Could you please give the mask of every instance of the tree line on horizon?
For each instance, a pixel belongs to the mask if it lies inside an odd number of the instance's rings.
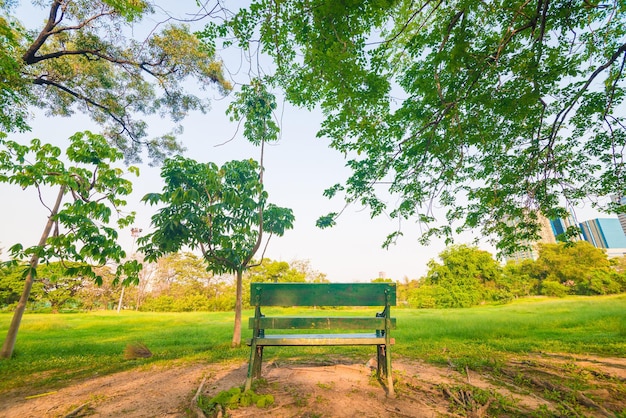
[[[400,307],[421,308],[463,308],[483,304],[506,303],[518,298],[533,296],[563,297],[569,295],[606,295],[626,292],[626,257],[609,259],[604,252],[585,242],[570,244],[544,244],[540,246],[538,260],[512,261],[502,265],[489,252],[467,245],[450,246],[429,262],[427,273],[418,279],[405,278],[396,282]],[[235,281],[229,275],[215,275],[207,271],[202,259],[191,253],[174,253],[154,263],[146,264],[140,275],[139,282],[126,288],[122,305],[124,309],[152,312],[232,311],[235,305]],[[31,293],[30,310],[42,312],[65,312],[104,310],[112,310],[118,307],[122,285],[113,283],[113,273],[105,268],[101,272],[104,279],[101,287],[82,277],[64,275],[66,268],[57,263],[42,265]],[[314,269],[308,260],[279,261],[267,259],[244,274],[244,290],[252,282],[330,282],[327,275]],[[23,282],[20,268],[9,266],[0,270],[0,310],[6,312],[14,308],[19,298]],[[244,291],[243,306],[249,308],[249,295]],[[387,278],[377,278],[370,281],[394,281]]]

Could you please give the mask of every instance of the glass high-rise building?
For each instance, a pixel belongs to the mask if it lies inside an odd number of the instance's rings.
[[[539,240],[534,242],[527,242],[521,243],[528,248],[519,250],[507,256],[505,260],[512,261],[519,261],[527,259],[536,260],[539,255],[537,243],[553,244],[556,243],[556,235],[558,235],[555,231],[555,224],[547,218],[539,214],[538,215],[538,221],[540,228],[538,232],[539,234]],[[514,226],[515,222],[509,222]]]
[[[620,224],[620,220],[616,218],[600,218],[582,222],[580,225],[584,239],[598,248],[609,249],[626,248],[626,235]]]
[[[617,257],[626,255],[626,234],[623,229],[626,225],[626,214],[621,214],[622,218],[601,218],[585,221],[578,224],[581,231],[580,239],[583,239],[598,248],[604,249],[609,257]],[[531,245],[529,249],[524,251],[519,251],[507,257],[507,260],[537,259],[538,255],[538,251],[537,244],[541,243],[550,244],[557,242],[557,236],[565,233],[568,227],[576,225],[575,217],[573,213],[571,217],[549,220],[545,217],[539,216],[539,221],[541,226],[539,240]],[[578,240],[574,236],[572,240]]]
[[[626,234],[626,213],[620,213],[617,215],[623,232]],[[619,203],[621,205],[626,205],[626,196],[619,197],[617,196],[613,196],[612,199],[615,203]]]

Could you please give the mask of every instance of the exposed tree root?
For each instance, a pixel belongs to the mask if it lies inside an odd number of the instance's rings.
[[[89,407],[90,403],[91,402],[88,402],[83,404],[76,408],[66,415],[65,414],[64,418],[72,418],[80,416],[81,413]]]
[[[206,418],[206,416],[202,410],[198,405],[198,400],[203,388],[205,383],[207,379],[206,375],[202,381],[197,390],[194,397],[192,399],[190,405],[190,410],[194,413],[195,413],[197,418]]]
[[[596,410],[604,416],[610,417],[615,416],[606,409],[579,391],[575,391],[565,386],[555,384],[546,379],[542,379],[535,375],[531,375],[529,370],[517,371],[512,370],[502,367],[501,372],[505,375],[513,379],[517,378],[520,372],[523,373],[523,378],[527,380],[532,386],[562,394],[567,397],[571,397],[577,401],[581,405]],[[532,370],[535,374],[547,374],[544,372],[536,371]],[[562,379],[562,375],[558,377]],[[551,375],[551,373],[546,373]]]
[[[457,394],[450,390],[446,385],[442,389],[445,396],[452,400],[466,412],[468,418],[483,418],[494,400],[491,396],[484,405],[477,401],[470,390],[463,389],[459,389]]]

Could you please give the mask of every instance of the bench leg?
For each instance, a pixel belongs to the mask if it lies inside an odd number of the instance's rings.
[[[377,345],[377,378],[382,380],[382,376],[387,373],[385,373],[386,362],[384,352],[384,345]]]
[[[391,368],[391,357],[387,345],[381,345],[383,344],[377,346],[377,357],[378,361],[377,374],[377,378],[387,386],[389,396],[395,396]]]
[[[255,361],[255,366],[253,372],[253,377],[256,378],[260,378],[261,376],[261,369],[263,356],[263,352],[264,346],[257,346],[256,348]]]
[[[389,396],[394,397],[395,397],[395,393],[393,384],[391,364],[391,354],[389,350],[389,346],[386,346],[385,353],[385,372],[387,383]]]
[[[253,378],[258,378],[261,374],[261,367],[263,350],[263,346],[258,346],[254,340],[251,345],[251,350],[249,362],[247,377],[245,386],[245,390],[250,390],[251,388]]]

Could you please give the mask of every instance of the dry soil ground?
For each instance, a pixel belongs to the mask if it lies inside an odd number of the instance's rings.
[[[383,387],[374,379],[369,366],[343,358],[326,359],[316,364],[296,360],[265,364],[263,371],[265,381],[256,392],[273,394],[275,403],[264,409],[253,406],[228,411],[229,416],[235,417],[436,417],[537,416],[626,417],[626,359],[552,354],[545,353],[511,359],[497,370],[480,373],[465,370],[457,371],[453,365],[442,367],[395,356],[393,364],[397,397],[387,397]],[[220,392],[244,384],[247,364],[222,365],[195,363],[186,363],[138,369],[71,383],[62,388],[38,393],[15,391],[0,394],[0,417],[72,417],[86,416],[109,417],[197,417],[192,400],[199,394],[210,397]]]

